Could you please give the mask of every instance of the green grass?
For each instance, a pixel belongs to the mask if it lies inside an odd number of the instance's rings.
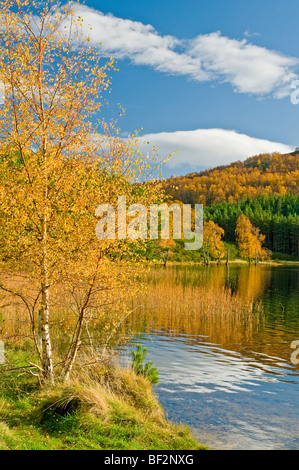
[[[146,378],[136,374],[130,369],[124,369],[114,366],[101,366],[97,365],[84,372],[76,372],[72,379],[66,383],[58,383],[54,386],[41,388],[34,377],[27,375],[1,374],[0,409],[0,450],[61,450],[84,449],[135,450],[149,449],[164,450],[192,450],[207,449],[195,440],[187,427],[167,421],[163,411],[154,394],[150,383]],[[23,352],[17,349],[16,356],[19,362]]]
[[[293,262],[298,263],[299,259],[293,256],[288,254],[280,253],[273,252],[272,255],[272,259],[275,260],[283,262]]]

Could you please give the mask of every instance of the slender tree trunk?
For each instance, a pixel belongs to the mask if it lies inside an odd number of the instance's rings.
[[[87,293],[85,300],[78,313],[78,320],[74,332],[71,343],[65,358],[61,376],[64,380],[68,380],[70,374],[75,363],[81,342],[81,336],[86,312],[94,287],[97,278],[97,274],[99,266],[100,261],[104,253],[101,250],[97,263],[95,273]]]
[[[46,122],[44,108],[44,97],[42,65],[43,58],[44,56],[42,31],[39,37],[38,77],[39,107],[41,119],[42,141],[41,140],[42,148],[44,178],[43,203],[43,210],[41,222],[41,247],[42,251],[41,282],[41,295],[42,299],[41,314],[41,327],[42,349],[42,360],[43,376],[44,380],[54,383],[54,375],[52,357],[52,352],[50,336],[49,321],[50,312],[49,291],[48,255],[47,252],[47,236],[48,214],[48,178],[47,159],[48,145],[46,133]],[[44,18],[41,27],[41,31],[43,30],[44,24]]]
[[[81,337],[86,311],[93,289],[96,279],[97,275],[97,271],[100,259],[102,258],[102,251],[100,257],[97,264],[96,271],[95,276],[94,274],[93,280],[90,286],[84,303],[80,309],[76,326],[69,349],[66,356],[61,376],[64,380],[68,380],[70,374],[76,360],[79,349],[81,342]]]
[[[228,267],[230,255],[230,250],[229,248],[227,254],[227,259],[226,264]]]
[[[43,282],[42,287],[42,297],[41,320],[41,328],[42,350],[42,361],[43,377],[45,381],[49,381],[54,383],[54,376],[52,358],[52,351],[50,338],[49,327],[49,289],[47,284]]]
[[[42,351],[42,342],[41,325],[41,318],[42,310],[40,309],[38,313],[38,328],[37,341],[37,345],[41,354]]]
[[[170,249],[169,251],[168,249],[167,253],[164,263],[164,267],[168,266],[167,265],[167,263],[169,256]]]
[[[84,311],[83,309],[82,311],[78,321],[76,331],[73,340],[73,344],[71,345],[71,349],[69,352],[68,359],[65,365],[64,371],[63,374],[64,380],[68,380],[72,369],[76,360],[77,355],[81,342],[80,340],[83,327]]]
[[[48,265],[47,260],[47,220],[45,215],[42,222],[42,271],[41,294],[41,304],[42,302],[40,313],[40,329],[42,344],[42,352],[41,350],[42,359],[43,379],[46,381],[54,382],[54,377],[52,357],[52,351],[50,338],[49,323],[50,308],[49,297]]]

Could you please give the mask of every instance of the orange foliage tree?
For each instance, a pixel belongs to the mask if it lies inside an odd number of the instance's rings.
[[[204,255],[206,259],[206,262],[209,262],[209,256],[220,259],[224,252],[224,244],[222,238],[224,235],[224,231],[222,228],[212,221],[204,222],[203,233],[203,247]]]
[[[118,195],[127,196],[128,205],[134,202],[146,204],[155,202],[160,190],[158,184],[140,183],[140,179],[147,171],[149,163],[138,151],[136,138],[121,139],[113,126],[102,124],[97,118],[103,102],[102,95],[109,85],[108,73],[113,67],[113,58],[103,63],[98,51],[89,46],[89,41],[81,33],[82,23],[71,3],[63,7],[57,7],[53,1],[39,2],[4,0],[1,4],[0,29],[0,79],[4,87],[5,95],[0,114],[0,157],[1,287],[3,292],[16,296],[24,302],[30,318],[33,338],[40,361],[36,368],[40,379],[53,382],[58,370],[61,377],[67,379],[74,365],[81,343],[82,334],[87,318],[98,318],[102,307],[127,294],[129,277],[124,270],[116,270],[107,257],[110,251],[126,251],[125,240],[99,240],[95,235],[95,209],[101,203],[117,204]],[[75,324],[59,367],[54,367],[50,324],[55,290],[59,284],[64,286],[71,299],[68,312],[75,315]],[[11,281],[16,272],[33,285],[30,291],[26,282],[17,285]],[[131,286],[135,286],[133,273]]]
[[[250,221],[248,217],[241,213],[237,221],[236,228],[236,237],[239,249],[242,257],[248,258],[250,262],[253,257],[267,258],[268,254],[266,250],[261,247],[265,239],[264,235],[260,233],[259,229],[253,226]]]

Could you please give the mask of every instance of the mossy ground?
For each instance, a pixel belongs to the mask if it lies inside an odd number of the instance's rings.
[[[192,436],[188,428],[182,425],[177,425],[166,420],[163,410],[154,395],[151,385],[147,379],[134,373],[131,369],[123,369],[117,366],[95,365],[84,371],[76,372],[67,383],[57,383],[53,386],[41,388],[36,379],[27,374],[18,376],[14,373],[1,374],[0,407],[0,450],[61,450],[84,449],[127,450],[197,450],[207,448],[198,443]],[[18,362],[24,352],[15,351]]]

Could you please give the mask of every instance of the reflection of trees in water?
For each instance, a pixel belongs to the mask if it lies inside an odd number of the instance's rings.
[[[238,272],[238,276],[236,290],[240,296],[246,299],[256,300],[260,299],[264,292],[267,287],[271,281],[271,271],[257,266],[252,266],[248,267],[242,267]]]
[[[152,284],[156,285],[166,278],[171,279],[174,284],[179,285],[198,286],[218,288],[226,287],[232,290],[232,293],[238,294],[246,300],[257,300],[262,296],[265,289],[271,281],[271,270],[257,266],[223,266],[212,266],[205,268],[200,268],[192,266],[171,268],[165,272],[161,269],[153,269],[150,274],[150,280]]]
[[[143,331],[139,328],[154,328],[172,336],[187,335],[186,341],[192,341],[192,337],[201,336],[208,336],[213,343],[229,344],[242,341],[251,337],[260,327],[261,313],[251,299],[244,299],[240,296],[232,294],[230,290],[224,287],[225,279],[225,271],[219,271],[220,276],[212,278],[213,282],[199,282],[199,278],[195,279],[191,276],[189,284],[189,274],[185,271],[157,270],[151,273],[151,282],[147,292],[136,299],[136,305],[141,305],[131,318],[131,327],[134,332]],[[208,274],[203,271],[200,275],[206,276]]]
[[[239,267],[233,266],[227,270],[226,266],[199,269],[192,267],[185,268],[153,269],[150,274],[150,284],[148,292],[137,298],[135,305],[141,305],[130,320],[130,328],[135,333],[145,331],[151,328],[159,330],[167,336],[180,337],[188,344],[195,344],[199,340],[198,336],[208,336],[205,340],[241,351],[254,358],[257,350],[257,358],[263,362],[271,361],[268,356],[275,356],[290,361],[290,343],[295,339],[299,339],[298,288],[298,268],[294,270],[277,268],[273,270],[264,266]],[[266,354],[262,360],[260,354]]]
[[[272,275],[271,284],[270,288],[266,290],[263,296],[263,300],[265,304],[266,313],[277,315],[282,314],[286,320],[298,320],[299,316],[298,300],[299,300],[299,268],[284,268],[284,267],[275,270]]]
[[[151,328],[161,330],[162,334],[175,338],[180,337],[186,344],[193,345],[204,339],[198,336],[206,336],[206,341],[218,344],[225,348],[239,351],[258,361],[267,362],[270,355],[283,358],[290,363],[291,350],[290,345],[292,341],[299,339],[299,314],[298,303],[299,281],[299,269],[295,267],[272,268],[265,266],[233,266],[212,266],[205,268],[194,266],[171,268],[152,268],[149,273],[150,284],[148,290],[134,300],[133,304],[128,305],[129,311],[139,305],[137,310],[122,323],[123,332],[136,334],[144,332]],[[9,302],[3,294],[0,297],[0,334],[4,334],[3,339],[10,338],[21,340],[32,335],[27,314],[22,303],[18,301]],[[55,314],[51,328],[57,330],[57,338],[67,338],[69,325],[74,320],[70,317],[66,320],[65,307],[70,301],[63,290],[63,295],[58,296],[61,301],[55,305]],[[125,316],[123,303],[120,298],[119,305],[107,306],[108,311],[104,311],[103,323],[99,322],[96,326],[100,335],[107,322],[112,325],[115,320]],[[258,305],[262,300],[262,312],[255,309],[253,305]],[[259,353],[267,355],[263,359]],[[24,283],[24,292],[27,287]]]

